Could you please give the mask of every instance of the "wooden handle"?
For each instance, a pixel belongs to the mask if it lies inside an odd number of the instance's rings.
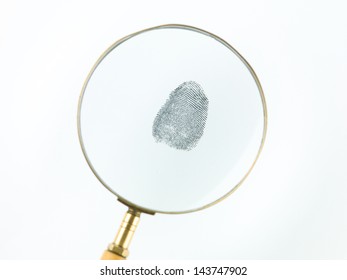
[[[126,259],[122,257],[117,254],[114,253],[107,250],[106,249],[101,257],[101,260],[124,260]]]

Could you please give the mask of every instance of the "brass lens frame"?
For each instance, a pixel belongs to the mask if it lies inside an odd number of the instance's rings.
[[[232,46],[218,36],[204,30],[192,26],[177,24],[166,24],[142,30],[131,34],[120,39],[110,46],[99,58],[90,71],[84,83],[79,99],[77,120],[79,141],[85,158],[89,166],[94,174],[103,185],[112,193],[117,197],[119,201],[135,211],[151,214],[159,213],[166,214],[182,214],[189,213],[205,209],[214,205],[225,199],[238,189],[250,173],[259,157],[264,145],[267,129],[267,110],[265,98],[260,82],[256,74],[250,65],[241,54],[236,51]],[[135,204],[116,193],[113,189],[106,184],[94,168],[88,157],[83,141],[81,130],[81,109],[83,101],[83,96],[89,81],[97,67],[108,54],[119,45],[131,38],[142,33],[157,29],[169,29],[167,28],[184,29],[200,33],[208,36],[218,41],[231,50],[245,65],[251,74],[257,86],[262,102],[264,120],[262,140],[255,158],[249,169],[239,183],[232,187],[230,191],[218,199],[203,206],[189,210],[183,211],[162,211],[143,207]]]

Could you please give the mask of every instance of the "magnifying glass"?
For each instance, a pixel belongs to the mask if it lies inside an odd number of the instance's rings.
[[[251,171],[259,155],[264,143],[267,123],[267,115],[264,95],[259,81],[253,69],[235,49],[222,39],[206,31],[191,26],[171,24],[146,29],[127,36],[117,41],[106,50],[96,62],[85,81],[80,97],[78,111],[78,130],[81,147],[88,164],[99,181],[124,204],[129,207],[115,240],[103,254],[102,259],[127,259],[129,245],[139,220],[141,213],[153,214],[157,213],[172,214],[187,213],[204,209],[213,205],[224,199],[237,189]]]

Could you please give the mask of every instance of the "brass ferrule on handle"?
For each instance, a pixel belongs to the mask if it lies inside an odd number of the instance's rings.
[[[123,219],[122,223],[114,240],[108,247],[104,253],[101,259],[126,259],[130,253],[128,249],[131,241],[136,229],[140,219],[141,212],[135,210],[130,207]],[[115,254],[117,256],[112,256]]]

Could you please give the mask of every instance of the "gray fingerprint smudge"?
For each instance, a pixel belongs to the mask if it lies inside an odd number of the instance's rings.
[[[189,151],[195,147],[203,134],[208,114],[208,106],[209,102],[201,86],[197,83],[193,81],[189,81],[183,83],[173,91],[171,93],[166,103],[162,106],[154,120],[152,131],[152,134],[156,141],[165,143],[171,147],[181,150]]]

